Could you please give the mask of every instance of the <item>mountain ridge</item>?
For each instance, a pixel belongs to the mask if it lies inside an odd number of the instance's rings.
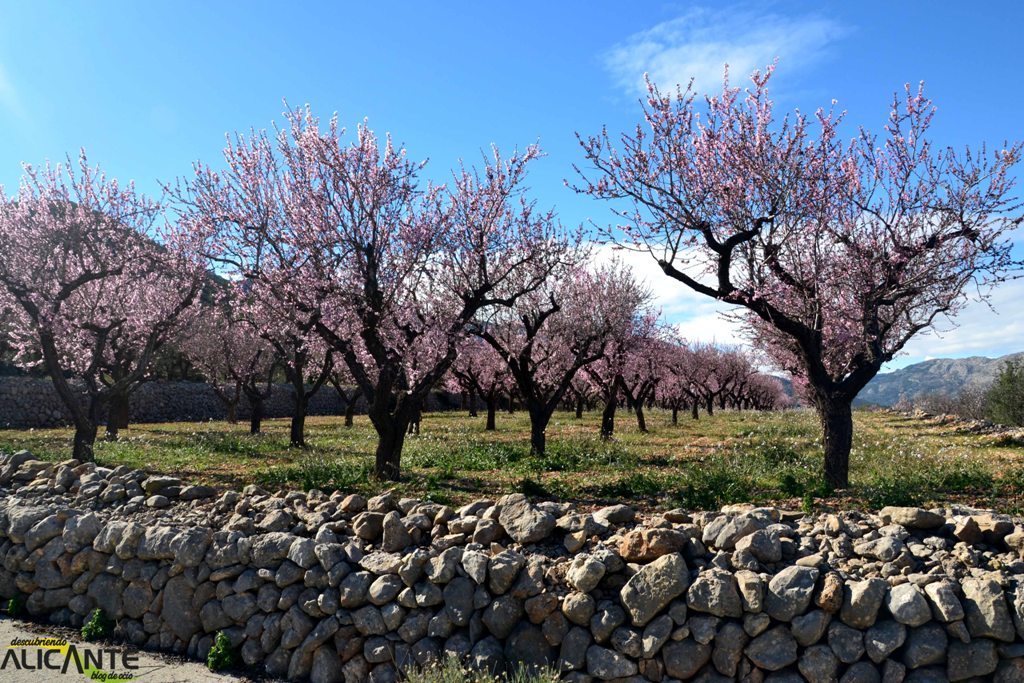
[[[985,389],[996,377],[1000,369],[1007,361],[1014,360],[1024,361],[1024,351],[993,358],[982,356],[973,356],[962,358],[937,358],[910,365],[890,373],[877,375],[861,392],[854,403],[860,405],[869,404],[885,406],[892,406],[903,398],[912,401],[927,394],[940,394],[953,395],[966,388]]]

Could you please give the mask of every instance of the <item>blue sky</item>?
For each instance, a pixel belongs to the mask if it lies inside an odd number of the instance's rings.
[[[573,133],[626,129],[638,121],[638,90],[644,70],[664,84],[696,77],[699,86],[716,87],[723,62],[730,62],[735,79],[778,56],[781,64],[771,90],[779,107],[810,111],[836,97],[851,124],[879,128],[894,90],[923,79],[940,110],[933,130],[938,141],[955,145],[1020,138],[1024,95],[1020,88],[1019,30],[1024,10],[1018,3],[796,2],[733,4],[585,2],[450,3],[56,2],[0,0],[0,182],[12,190],[20,174],[20,163],[59,159],[82,146],[115,177],[134,180],[146,191],[187,172],[193,159],[217,161],[226,131],[267,126],[279,118],[284,98],[293,106],[308,103],[325,119],[335,112],[350,129],[365,117],[378,132],[389,131],[417,158],[430,157],[430,175],[442,180],[461,157],[473,162],[493,142],[506,149],[539,141],[548,156],[536,164],[529,183],[541,205],[555,205],[565,223],[609,222],[607,207],[577,196],[562,185],[581,156]],[[982,304],[967,309],[960,329],[916,341],[894,367],[929,357],[1000,354],[1024,349],[1024,284],[1002,286],[992,299],[998,315]],[[731,342],[734,329],[718,318],[716,305],[659,276],[640,262],[665,311],[689,336]]]

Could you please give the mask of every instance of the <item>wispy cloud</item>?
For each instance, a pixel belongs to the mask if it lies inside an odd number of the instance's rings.
[[[723,65],[728,64],[734,79],[744,78],[755,69],[763,68],[778,56],[789,72],[820,59],[828,45],[843,35],[846,30],[835,21],[818,16],[787,17],[734,6],[714,9],[696,8],[679,17],[631,35],[604,55],[605,65],[618,85],[631,95],[646,94],[643,78],[645,72],[662,88],[685,85],[692,77],[700,89],[713,88],[722,81]]]
[[[5,109],[10,113],[19,118],[25,118],[25,111],[17,91],[2,64],[0,64],[0,108]]]

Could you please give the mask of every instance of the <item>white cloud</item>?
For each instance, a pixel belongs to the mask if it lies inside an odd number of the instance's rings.
[[[666,89],[679,84],[686,85],[692,77],[700,89],[712,89],[721,83],[724,65],[728,63],[733,81],[738,83],[756,69],[762,69],[778,56],[790,71],[819,59],[829,44],[844,34],[844,29],[832,20],[817,16],[785,17],[774,14],[763,14],[735,6],[714,9],[696,8],[681,16],[632,35],[604,54],[605,65],[619,86],[632,95],[646,95],[643,74],[648,73],[652,81]]]
[[[919,335],[910,341],[904,349],[904,353],[887,366],[887,371],[933,358],[954,357],[963,357],[975,355],[995,357],[1024,350],[1024,308],[1021,304],[1024,299],[1024,280],[1012,280],[1001,285],[994,290],[988,303],[975,301],[968,304],[954,321],[942,320],[936,325],[936,329]]]
[[[25,112],[19,96],[15,88],[2,64],[0,64],[0,107],[7,109],[9,112],[21,118],[25,118]]]
[[[740,325],[722,314],[736,309],[694,291],[682,283],[664,274],[653,257],[649,253],[613,248],[607,245],[595,246],[595,261],[604,263],[616,258],[631,268],[636,278],[652,292],[653,305],[660,310],[664,321],[674,326],[685,339],[695,342],[712,342],[724,346],[749,345]]]

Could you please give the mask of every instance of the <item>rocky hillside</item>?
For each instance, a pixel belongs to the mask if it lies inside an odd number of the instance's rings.
[[[978,356],[955,359],[935,359],[911,365],[893,372],[879,375],[862,391],[858,398],[858,403],[892,406],[903,396],[910,400],[926,394],[955,394],[965,387],[983,388],[991,383],[1004,363],[1009,360],[1024,360],[1024,351],[996,358],[990,358]]]

